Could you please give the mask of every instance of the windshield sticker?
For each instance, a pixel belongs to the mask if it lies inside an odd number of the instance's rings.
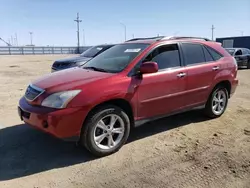
[[[134,52],[136,53],[140,51],[142,49],[138,48],[136,49],[127,49],[124,51],[125,53]]]
[[[101,50],[104,48],[99,47],[97,48],[96,49],[100,51]]]

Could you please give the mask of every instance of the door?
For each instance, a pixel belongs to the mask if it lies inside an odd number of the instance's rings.
[[[183,53],[184,58],[187,71],[187,87],[185,105],[187,107],[198,106],[204,104],[207,100],[210,90],[211,86],[213,85],[213,81],[220,70],[220,62],[219,60],[222,56],[210,48],[197,43],[182,43],[181,46]]]
[[[248,49],[242,49],[242,55],[236,58],[240,59],[238,60],[242,62],[240,63],[242,67],[243,66],[247,66],[248,65],[249,55],[250,55],[248,51]]]
[[[235,58],[239,67],[246,66],[247,62],[246,64],[247,60],[247,56],[245,55],[244,54],[242,49],[237,49],[234,55]]]
[[[149,61],[153,61],[158,64],[159,70],[157,73],[147,74],[143,74],[139,84],[137,88],[138,104],[138,119],[144,119],[167,114],[179,109],[183,106],[184,96],[184,90],[185,92],[187,82],[186,77],[186,69],[181,66],[181,61],[180,56],[179,49],[177,44],[172,44],[168,45],[164,45],[160,46],[155,49],[147,56],[143,62]]]

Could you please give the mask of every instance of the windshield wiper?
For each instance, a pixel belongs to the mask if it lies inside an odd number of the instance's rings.
[[[108,71],[104,69],[91,66],[89,67],[82,67],[85,69],[91,69],[95,71],[105,72],[109,72]]]

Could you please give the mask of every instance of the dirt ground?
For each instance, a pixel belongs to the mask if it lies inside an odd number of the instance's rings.
[[[133,130],[127,144],[121,148],[119,152],[107,157],[96,159],[83,149],[75,147],[73,143],[66,143],[34,129],[21,123],[17,114],[17,106],[19,98],[23,95],[26,88],[30,81],[50,72],[50,67],[54,59],[65,57],[64,55],[37,56],[0,56],[0,166],[0,188],[45,188],[54,187],[67,188],[83,188],[98,187],[102,188],[135,187],[165,187],[169,188],[177,187],[193,188],[197,187],[208,188],[250,188],[250,70],[239,70],[238,75],[240,83],[235,95],[230,99],[228,108],[225,114],[220,118],[211,120],[204,117],[200,111],[194,111],[155,121]]]

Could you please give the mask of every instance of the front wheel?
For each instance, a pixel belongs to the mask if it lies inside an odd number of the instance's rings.
[[[213,118],[220,117],[225,111],[227,107],[228,101],[228,92],[226,88],[222,86],[218,86],[220,87],[215,88],[209,98],[206,104],[205,110],[205,114],[209,117]]]
[[[130,130],[130,122],[127,114],[120,108],[112,105],[107,105],[109,106],[104,106],[94,111],[87,119],[83,127],[80,142],[83,145],[94,155],[100,157],[108,155],[113,153],[119,150],[124,144],[127,140]]]

